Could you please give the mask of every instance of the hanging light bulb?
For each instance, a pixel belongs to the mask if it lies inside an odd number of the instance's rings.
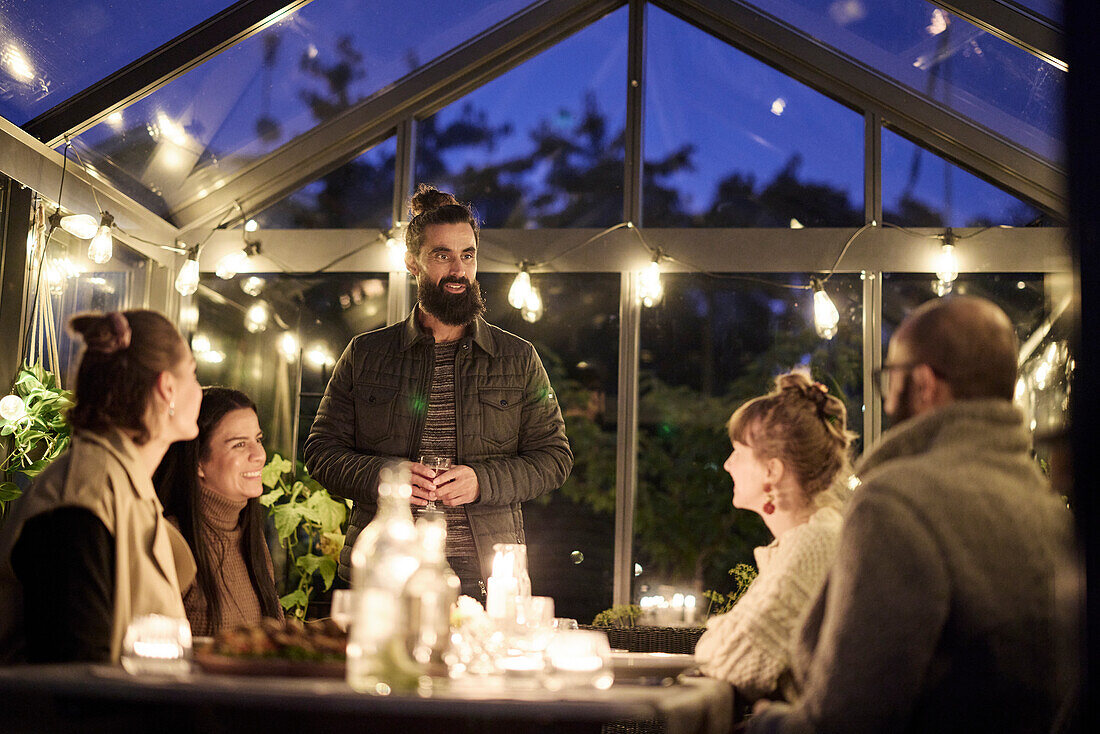
[[[26,415],[26,407],[24,401],[20,396],[14,394],[10,394],[0,400],[0,418],[11,423],[15,423],[23,419]]]
[[[952,230],[948,228],[943,237],[943,242],[940,253],[936,260],[935,267],[935,271],[939,280],[947,284],[953,283],[958,276],[959,265],[956,257],[954,244],[955,240]]]
[[[405,260],[406,247],[405,234],[409,223],[401,221],[397,221],[387,234],[385,242],[389,267],[390,272],[401,272],[406,269]]]
[[[187,260],[181,268],[179,273],[175,281],[175,289],[183,296],[190,296],[196,292],[199,284],[199,267],[197,247],[189,251]]]
[[[830,341],[836,335],[840,318],[838,310],[824,289],[822,281],[816,277],[811,277],[811,283],[814,292],[813,296],[815,328],[819,336]]]
[[[93,216],[85,214],[63,216],[60,220],[60,225],[63,229],[79,239],[90,239],[96,235],[99,230],[100,225]]]
[[[319,368],[335,363],[332,357],[325,348],[319,345],[315,345],[306,352],[305,357],[310,363]]]
[[[211,342],[207,336],[203,334],[195,334],[191,340],[191,348],[193,353],[200,354],[210,352],[212,348]]]
[[[508,295],[508,301],[511,306],[517,309],[523,309],[533,291],[530,277],[525,264],[521,264],[521,269],[514,280],[510,288]]]
[[[258,230],[259,226],[258,222],[254,219],[250,219],[245,222],[244,229],[247,232],[254,232]]]
[[[257,276],[251,276],[241,281],[240,286],[243,292],[254,297],[259,295],[262,291],[266,283],[264,279]]]
[[[233,278],[245,264],[248,258],[247,250],[242,249],[231,251],[222,257],[215,266],[215,272],[218,278],[227,280]]]
[[[649,265],[647,269],[638,273],[638,289],[637,296],[639,301],[646,307],[652,307],[661,300],[663,293],[663,286],[661,282],[659,261],[660,255],[657,255]]]
[[[538,289],[532,286],[526,296],[521,309],[521,315],[523,319],[530,323],[535,323],[544,315],[544,306]]]
[[[245,317],[244,324],[247,330],[251,333],[258,333],[264,331],[267,327],[270,314],[267,305],[262,301],[251,306],[247,311]]]
[[[297,339],[291,332],[284,332],[281,336],[278,343],[278,347],[287,362],[293,363],[298,358],[299,352],[299,344]]]
[[[113,253],[113,238],[110,230],[115,220],[108,212],[104,211],[101,217],[100,224],[96,233],[92,238],[89,244],[88,255],[89,259],[98,264],[105,264],[110,261]]]

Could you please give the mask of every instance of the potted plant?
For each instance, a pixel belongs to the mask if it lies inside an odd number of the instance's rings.
[[[292,590],[281,597],[281,602],[288,615],[304,619],[310,602],[318,590],[318,581],[325,592],[331,588],[336,575],[338,555],[344,544],[348,505],[343,501],[335,499],[322,486],[309,476],[301,461],[296,466],[276,453],[262,470],[262,482],[266,489],[259,501],[269,509],[281,545],[286,552],[287,564],[287,588]]]
[[[23,482],[37,475],[68,447],[72,432],[64,414],[73,404],[72,393],[59,387],[55,376],[38,364],[23,366],[17,375],[12,394],[0,399],[0,435],[11,438],[13,446],[0,463],[0,467],[4,480],[0,485],[0,519],[5,512],[6,504],[22,495],[22,485],[13,480],[21,477]]]

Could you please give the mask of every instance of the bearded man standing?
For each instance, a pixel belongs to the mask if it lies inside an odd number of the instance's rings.
[[[339,559],[339,576],[350,580],[350,556],[357,534],[375,516],[380,468],[397,463],[410,473],[414,511],[431,501],[441,503],[447,519],[447,559],[462,583],[462,592],[482,601],[494,543],[524,543],[521,503],[561,487],[574,464],[561,413],[546,372],[532,344],[483,320],[485,307],[476,278],[479,226],[468,204],[422,183],[410,204],[412,216],[406,235],[406,266],[417,279],[418,303],[406,321],[354,337],[338,360],[305,445],[305,463],[312,476],[333,493],[354,502],[346,542]],[[451,458],[452,468],[439,474],[417,461],[423,455]]]

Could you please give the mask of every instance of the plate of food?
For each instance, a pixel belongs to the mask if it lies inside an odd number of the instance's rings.
[[[193,661],[204,671],[209,673],[235,675],[317,677],[344,678],[347,636],[332,620],[304,623],[296,619],[280,620],[266,619],[256,625],[242,625],[220,631],[209,643],[194,646]]]
[[[693,655],[665,653],[649,653],[611,652],[612,667],[617,680],[636,679],[660,679],[673,678],[695,667],[696,663]]]

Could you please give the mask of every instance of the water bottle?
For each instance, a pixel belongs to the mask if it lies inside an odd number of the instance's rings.
[[[414,660],[432,677],[447,677],[448,671],[444,657],[450,646],[450,611],[459,594],[460,582],[445,560],[446,524],[444,513],[437,511],[429,511],[422,514],[417,524],[421,541],[421,565],[408,580],[406,591],[410,606],[409,649]]]

